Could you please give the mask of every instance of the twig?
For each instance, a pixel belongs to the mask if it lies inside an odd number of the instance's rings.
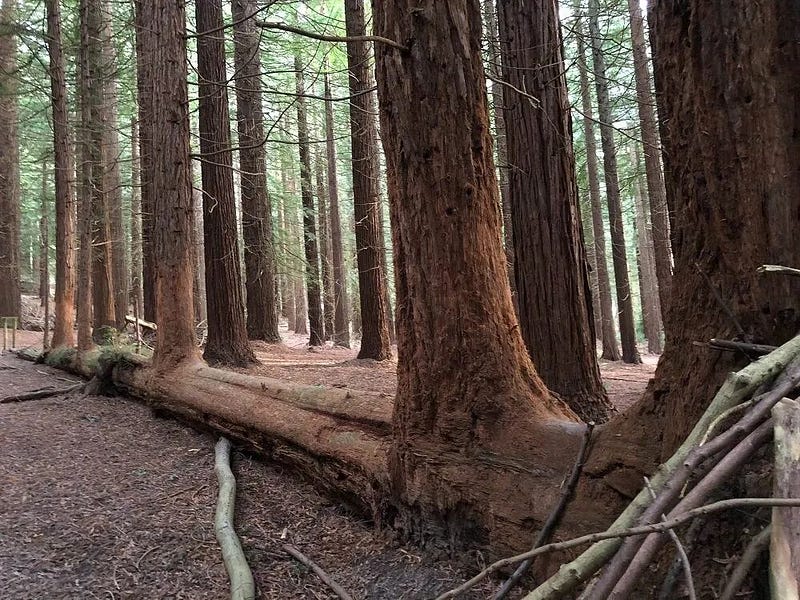
[[[364,41],[384,44],[398,49],[404,51],[408,51],[407,47],[393,40],[384,37],[371,35],[357,36],[339,36],[320,34],[282,23],[261,21],[257,19],[256,24],[262,28],[283,31],[293,33],[305,37],[321,41],[336,42]]]
[[[667,533],[675,546],[683,568],[688,592],[690,600],[696,600],[697,597],[693,579],[690,561],[683,545],[674,530],[669,530]],[[656,494],[652,487],[648,477],[644,477],[645,484],[653,499],[656,500]],[[662,514],[662,520],[666,522],[666,515]]]
[[[579,479],[588,454],[592,432],[594,427],[594,422],[588,422],[577,457],[566,484],[558,502],[551,512],[539,533],[532,548],[535,549],[541,546],[549,540],[567,505],[573,494]],[[533,557],[522,562],[494,596],[492,600],[502,600],[516,585],[533,563]]]
[[[518,563],[526,559],[549,553],[568,549],[609,539],[624,538],[654,533],[661,533],[680,526],[696,517],[726,510],[731,508],[752,507],[800,507],[800,498],[737,498],[718,501],[686,512],[664,521],[617,531],[606,531],[589,534],[565,541],[551,543],[530,551],[496,561],[487,567],[474,577],[463,584],[439,596],[436,600],[445,600],[452,598],[472,588],[491,574],[504,567]]]
[[[770,542],[771,529],[771,525],[767,525],[761,532],[752,539],[746,548],[739,562],[732,573],[719,599],[720,600],[733,600],[740,588],[751,567]]]
[[[757,273],[776,273],[795,276],[800,276],[800,269],[792,268],[780,265],[763,265],[757,268]]]
[[[710,290],[720,306],[729,318],[736,328],[737,332],[744,338],[746,334],[742,326],[713,283],[701,267],[698,262],[695,262],[695,267],[707,284]]]
[[[775,346],[759,344],[754,344],[737,341],[714,338],[709,341],[710,348],[727,351],[740,351],[749,355],[760,356],[768,354],[778,348]]]
[[[284,544],[283,548],[286,552],[305,565],[313,570],[318,577],[342,600],[352,600],[352,597],[338,584],[319,566],[295,547],[289,544]]]
[[[68,394],[81,388],[86,384],[82,382],[65,388],[44,388],[31,392],[0,398],[0,404],[13,403],[46,398],[54,396]]]
[[[662,584],[657,600],[672,600],[674,597],[673,591],[680,573],[683,572],[683,564],[680,557],[676,557],[672,562]],[[685,538],[684,547],[691,548],[700,529],[704,522],[703,519],[695,519],[689,526]]]
[[[236,487],[235,478],[230,468],[230,443],[225,437],[221,437],[215,447],[215,470],[219,484],[219,493],[215,518],[215,531],[217,540],[221,548],[224,562],[231,584],[231,600],[255,600],[255,586],[252,574],[233,525]]]

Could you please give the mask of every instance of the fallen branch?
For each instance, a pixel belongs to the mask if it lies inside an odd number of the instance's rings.
[[[139,327],[142,327],[153,331],[157,331],[157,325],[158,324],[141,319],[136,316],[126,315],[125,318],[126,322],[134,325],[138,324]]]
[[[319,566],[295,547],[289,544],[284,544],[283,548],[286,552],[305,565],[313,570],[316,575],[342,600],[353,600],[351,596],[338,584]]]
[[[589,421],[584,432],[584,436],[576,460],[558,503],[550,514],[539,533],[532,549],[536,549],[546,543],[551,536],[575,490],[588,454],[594,423]],[[533,563],[532,557],[522,562],[494,596],[492,600],[502,600],[516,585]]]
[[[81,382],[64,388],[44,388],[22,394],[9,396],[0,398],[0,404],[13,403],[46,398],[61,395],[65,395],[84,387],[85,383]]]
[[[800,269],[792,268],[780,265],[763,265],[759,267],[755,270],[759,273],[776,273],[794,276],[800,276]]]
[[[709,343],[710,347],[721,350],[730,351],[740,351],[749,355],[761,356],[773,352],[777,347],[769,345],[747,343],[738,341],[712,338]]]
[[[293,33],[302,37],[324,41],[342,43],[357,41],[380,43],[396,48],[402,51],[408,51],[407,47],[393,40],[384,37],[371,35],[355,36],[340,36],[321,34],[296,27],[287,24],[275,22],[269,22],[257,20],[256,25],[265,29],[276,30]]]
[[[253,577],[234,527],[234,511],[236,487],[235,478],[230,468],[230,443],[225,437],[221,437],[215,447],[215,470],[219,484],[219,493],[215,517],[215,529],[216,537],[222,551],[223,559],[231,584],[231,600],[255,600],[255,586]]]
[[[460,586],[438,596],[436,600],[447,600],[467,591],[490,575],[507,566],[516,564],[526,559],[553,552],[565,550],[610,539],[619,539],[653,533],[660,533],[680,526],[696,517],[735,508],[750,507],[800,507],[800,498],[737,498],[718,501],[690,511],[664,521],[617,531],[596,532],[561,542],[554,542],[524,553],[498,560],[487,567],[478,574]],[[533,593],[529,593],[523,600],[531,600]]]
[[[771,526],[768,525],[757,535],[752,539],[746,548],[739,562],[732,573],[719,599],[720,600],[734,600],[734,599],[752,566],[761,554],[768,546],[770,542]]]

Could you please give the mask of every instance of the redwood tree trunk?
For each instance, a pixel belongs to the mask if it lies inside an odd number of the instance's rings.
[[[227,90],[226,85],[225,46],[221,0],[196,0],[196,24],[198,32],[199,122],[203,199],[208,336],[204,356],[208,362],[244,366],[256,361],[248,342],[242,288],[237,235]],[[214,30],[208,34],[201,33]]]
[[[158,100],[151,105],[153,186],[159,193],[153,196],[154,254],[157,258],[158,336],[153,365],[156,369],[167,370],[197,356],[192,295],[193,267],[193,215],[189,137],[190,131],[187,79],[188,64],[185,41],[185,4],[168,0],[149,0],[137,4],[137,23],[141,22],[142,28],[137,31],[144,54],[141,58],[150,66],[144,83]],[[198,28],[205,31],[198,18]]]
[[[325,97],[326,143],[328,190],[333,271],[335,312],[334,319],[334,330],[333,340],[335,345],[350,348],[349,310],[349,302],[342,239],[342,231],[339,207],[337,164],[337,158],[334,135],[333,108],[329,79],[326,73],[325,80]]]
[[[131,274],[130,285],[131,303],[135,303],[137,312],[142,315],[144,303],[142,284],[142,259],[143,255],[142,240],[142,207],[141,184],[141,167],[139,157],[139,126],[137,121],[135,117],[131,121],[131,212],[131,246],[130,250],[131,262]]]
[[[581,104],[583,115],[583,125],[586,153],[587,175],[589,187],[595,256],[597,268],[598,289],[600,302],[597,308],[601,316],[602,359],[616,361],[621,358],[613,316],[612,297],[606,250],[606,242],[600,189],[597,150],[594,129],[593,110],[584,43],[583,38],[584,32],[582,16],[577,24],[578,63],[581,91]]]
[[[506,112],[508,156],[510,166],[509,189],[512,216],[518,313],[522,334],[538,372],[550,390],[557,392],[583,420],[604,422],[613,410],[602,384],[596,357],[587,264],[581,231],[568,99],[556,2],[530,3],[523,0],[498,0],[498,11],[505,80],[518,89],[525,89],[539,100],[537,105],[513,90],[504,94]]]
[[[247,318],[247,331],[249,338],[273,343],[280,341],[275,286],[275,263],[271,204],[267,191],[266,165],[261,84],[260,34],[251,15],[256,11],[256,3],[252,0],[233,0],[234,41],[236,77],[237,117],[240,150],[241,186]]]
[[[542,421],[575,416],[566,405],[549,394],[530,361],[514,314],[501,239],[498,189],[492,154],[484,74],[480,53],[481,24],[478,0],[429,2],[418,15],[409,1],[376,2],[374,16],[376,34],[413,45],[406,51],[378,44],[376,59],[381,118],[387,158],[398,304],[398,387],[394,409],[390,472],[397,496],[423,514],[421,523],[410,517],[403,526],[431,530],[438,522],[448,529],[454,544],[477,540],[488,534],[499,542],[510,524],[494,516],[508,510],[509,486],[520,483],[510,471],[481,462],[484,456],[520,457],[535,450],[559,463],[545,440],[559,427],[548,430]],[[563,440],[559,452],[571,443]]]
[[[350,92],[352,96],[350,103],[353,187],[357,262],[358,266],[361,325],[361,347],[358,357],[384,360],[391,357],[391,345],[387,320],[385,278],[380,259],[383,243],[380,236],[379,190],[377,176],[377,136],[373,115],[375,111],[372,94],[368,91],[370,87],[368,42],[361,40],[351,40],[347,44]],[[363,0],[345,0],[346,31],[348,36],[363,36],[366,30]]]
[[[644,28],[644,21],[639,0],[628,0],[633,51],[634,69],[638,111],[644,148],[645,168],[652,226],[652,235],[661,315],[667,312],[672,282],[672,254],[670,240],[669,215],[660,157],[660,141],[657,129],[655,102],[651,88],[651,82]]]
[[[302,225],[304,245],[306,283],[309,329],[309,346],[319,346],[323,344],[324,336],[324,327],[322,313],[320,288],[319,257],[315,219],[315,213],[308,131],[303,74],[303,66],[298,53],[294,63],[296,75],[298,144],[301,172],[300,177],[302,205]]]
[[[604,173],[612,243],[612,251],[617,297],[619,323],[622,345],[622,357],[624,362],[636,364],[642,362],[636,344],[636,340],[629,275],[618,178],[616,152],[613,129],[613,117],[609,96],[602,42],[599,29],[598,0],[589,0],[589,21],[598,109],[603,153]]]
[[[334,291],[332,275],[331,248],[326,197],[328,194],[325,183],[325,166],[321,157],[321,153],[318,152],[315,157],[315,161],[318,208],[319,241],[322,283],[323,287],[323,309],[325,340],[332,340],[334,336]]]
[[[19,251],[21,218],[20,209],[19,153],[17,125],[18,119],[17,72],[17,38],[13,31],[16,21],[16,0],[3,0],[0,9],[0,86],[1,91],[0,96],[0,317],[20,317],[21,307],[19,261]]]
[[[69,130],[69,116],[66,91],[65,62],[62,48],[60,7],[57,0],[46,0],[48,42],[54,138],[55,193],[56,219],[56,259],[55,320],[51,347],[75,346],[75,209],[72,180],[74,169]]]

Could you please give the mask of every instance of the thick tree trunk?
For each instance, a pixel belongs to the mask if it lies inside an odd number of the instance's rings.
[[[249,338],[274,343],[280,341],[275,286],[276,275],[271,203],[267,191],[266,162],[261,85],[260,33],[257,29],[253,18],[248,18],[256,11],[256,3],[252,0],[233,0],[234,39],[236,78],[237,115],[239,142],[239,157],[241,172],[242,222],[244,250],[247,320],[247,331]]]
[[[599,178],[598,160],[594,129],[593,111],[584,40],[583,18],[579,18],[577,39],[578,47],[578,64],[580,77],[582,117],[586,152],[587,175],[590,195],[595,258],[597,269],[598,288],[600,303],[596,306],[601,316],[602,359],[616,361],[621,359],[613,316],[612,296],[606,250],[606,243]]]
[[[535,107],[529,99],[511,90],[505,93],[511,211],[512,215],[518,314],[522,335],[538,372],[549,389],[558,393],[577,414],[587,421],[605,422],[613,410],[601,381],[596,356],[587,265],[581,233],[568,97],[564,72],[557,8],[555,3],[532,4],[519,0],[498,0],[501,50],[506,81],[518,89],[525,89],[539,100]]]
[[[434,531],[439,524],[456,544],[481,540],[505,547],[520,530],[510,523],[532,509],[532,504],[510,490],[524,477],[526,490],[541,488],[533,481],[557,464],[563,468],[564,454],[572,454],[574,425],[553,421],[576,418],[566,405],[549,393],[533,367],[519,331],[506,278],[497,182],[493,161],[483,69],[480,54],[481,21],[479,1],[427,3],[423,17],[414,13],[409,2],[375,3],[375,33],[398,41],[414,40],[411,49],[404,51],[378,44],[376,61],[393,224],[398,310],[398,388],[394,412],[390,471],[396,496],[416,510],[398,521],[412,531]],[[536,475],[515,473],[510,465],[522,464],[538,453],[537,465],[548,465]],[[553,435],[561,439],[560,449],[551,455]],[[555,498],[539,499],[537,504],[548,507]],[[504,457],[491,467],[490,458]]]
[[[18,137],[17,54],[17,37],[14,31],[16,20],[16,0],[3,0],[0,9],[0,81],[0,163],[0,317],[20,317],[21,309],[19,251],[21,219],[20,206],[19,155]]]
[[[208,362],[244,366],[256,361],[248,342],[241,279],[235,207],[225,62],[225,46],[221,0],[196,0],[196,19],[198,32],[199,122],[202,179],[208,333],[204,357]]]
[[[342,238],[342,231],[339,204],[337,166],[337,157],[335,143],[333,115],[333,104],[331,97],[330,83],[326,73],[325,80],[325,99],[326,143],[328,190],[333,271],[335,312],[334,319],[334,330],[333,340],[335,345],[350,348],[349,303],[347,284],[347,276],[345,268]]]
[[[657,129],[655,106],[655,100],[652,93],[650,73],[644,29],[644,21],[639,0],[628,0],[638,111],[644,148],[646,176],[652,226],[652,233],[661,315],[667,312],[672,282],[672,254],[670,240],[669,215],[660,157],[660,141]]]
[[[627,363],[640,363],[641,359],[636,344],[636,340],[629,275],[618,178],[616,152],[613,129],[613,116],[609,96],[605,64],[599,27],[598,0],[589,0],[589,23],[600,126],[603,155],[606,198],[608,208],[612,243],[612,257],[614,268],[623,361]]]
[[[332,273],[330,234],[328,222],[328,212],[326,198],[328,194],[325,183],[325,167],[320,152],[315,154],[316,184],[317,188],[319,237],[321,271],[323,291],[324,340],[333,340],[334,334],[334,315],[335,311],[334,288]]]
[[[370,88],[369,64],[370,56],[368,42],[361,40],[351,40],[347,44],[350,92],[352,96],[350,107],[353,187],[357,262],[358,266],[361,325],[361,347],[358,357],[385,360],[391,357],[391,346],[385,304],[387,284],[381,267],[380,254],[383,244],[380,235],[379,191],[377,176],[377,157],[375,152],[377,137],[373,115],[375,108]],[[348,36],[363,36],[366,31],[363,0],[345,0],[346,31]]]
[[[132,118],[131,123],[131,208],[130,218],[131,244],[130,248],[131,264],[130,293],[130,302],[137,305],[137,312],[141,314],[144,306],[144,301],[142,285],[143,254],[142,239],[142,207],[141,184],[141,166],[139,156],[139,126],[136,118]]]
[[[296,76],[298,145],[301,171],[300,175],[302,206],[302,220],[304,247],[308,316],[310,333],[309,346],[321,346],[324,340],[324,327],[321,303],[319,261],[315,220],[315,212],[307,118],[303,74],[303,66],[300,56],[296,53],[294,63]]]
[[[62,43],[60,6],[56,0],[46,0],[48,44],[54,140],[56,239],[55,319],[52,341],[53,348],[64,346],[71,347],[75,345],[75,206],[72,181],[74,165],[69,129],[69,116],[66,91],[65,62]]]

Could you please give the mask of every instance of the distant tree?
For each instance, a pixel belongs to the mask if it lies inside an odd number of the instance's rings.
[[[199,88],[199,123],[203,200],[203,208],[208,334],[204,357],[208,362],[244,366],[256,361],[248,341],[236,229],[236,215],[233,182],[232,156],[225,61],[225,43],[221,0],[196,0],[196,15]]]
[[[3,0],[0,9],[0,317],[20,317],[21,311],[19,252],[21,219],[20,208],[19,153],[18,136],[17,53],[17,38],[14,32],[16,17],[16,0]]]
[[[328,193],[325,181],[325,165],[320,152],[315,154],[315,172],[317,199],[317,209],[319,236],[318,236],[320,255],[324,326],[324,340],[332,340],[334,332],[334,291],[331,254],[330,234],[328,219],[327,197]]]
[[[131,241],[130,254],[131,258],[130,265],[131,274],[130,287],[131,303],[135,305],[135,309],[141,318],[143,314],[144,301],[142,283],[142,262],[143,258],[142,237],[142,206],[141,183],[141,167],[139,153],[139,127],[137,118],[132,118],[131,123],[131,204],[130,221]]]

